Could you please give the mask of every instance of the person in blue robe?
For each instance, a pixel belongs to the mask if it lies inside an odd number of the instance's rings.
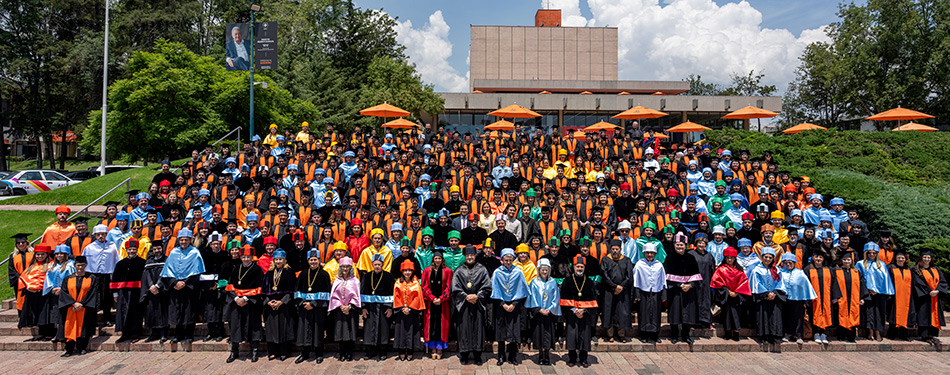
[[[561,315],[559,286],[551,276],[551,265],[550,260],[543,258],[538,260],[537,269],[538,275],[529,286],[529,296],[526,302],[525,306],[530,312],[533,345],[539,352],[538,365],[550,365],[550,351],[555,347],[555,323]]]
[[[870,329],[869,338],[879,342],[883,340],[881,333],[885,328],[887,313],[887,302],[889,297],[895,294],[894,288],[887,265],[878,259],[878,255],[880,248],[878,244],[873,242],[868,242],[864,247],[864,258],[855,265],[855,269],[860,273],[870,295],[870,299],[864,304],[866,321],[865,328]]]
[[[498,355],[496,364],[500,366],[506,361],[512,364],[518,364],[517,354],[521,340],[522,312],[525,300],[529,295],[526,281],[521,269],[513,264],[515,257],[514,249],[506,248],[501,251],[501,267],[496,268],[492,276],[492,293],[490,298],[495,301],[493,312],[495,335],[498,348]]]
[[[784,334],[789,337],[789,341],[795,341],[800,345],[804,343],[803,339],[804,319],[806,304],[810,305],[810,301],[815,300],[817,296],[809,279],[802,270],[795,267],[797,261],[797,257],[794,253],[786,252],[781,257],[781,266],[782,290],[785,294],[786,298],[782,308]]]
[[[786,299],[783,289],[781,275],[774,263],[775,251],[772,247],[763,247],[761,251],[761,263],[754,268],[749,277],[757,323],[757,332],[766,348],[764,349],[778,350],[783,330],[782,323],[783,304]]]
[[[204,263],[199,250],[192,245],[193,233],[187,228],[182,228],[178,234],[178,245],[170,253],[161,272],[162,284],[166,289],[169,299],[169,323],[176,326],[176,337],[170,342],[174,344],[179,342],[190,344],[193,340],[198,302],[197,298],[199,294],[197,290],[200,274],[205,272]]]

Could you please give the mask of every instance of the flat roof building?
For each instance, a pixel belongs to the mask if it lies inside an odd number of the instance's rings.
[[[614,27],[560,27],[560,10],[537,10],[534,26],[471,26],[470,63],[470,93],[438,93],[445,101],[445,111],[434,118],[440,127],[463,132],[481,133],[483,127],[499,119],[486,113],[513,104],[518,104],[539,113],[543,117],[532,119],[516,119],[515,124],[530,127],[559,128],[562,132],[604,121],[626,125],[609,117],[638,105],[670,113],[666,117],[641,122],[645,127],[666,128],[688,120],[715,128],[735,121],[719,119],[724,114],[749,105],[774,111],[781,111],[782,97],[708,96],[680,95],[689,90],[689,83],[684,81],[618,81],[618,29]]]

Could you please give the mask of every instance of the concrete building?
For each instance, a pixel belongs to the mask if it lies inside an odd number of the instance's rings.
[[[445,111],[433,118],[425,119],[449,130],[480,133],[483,127],[499,119],[486,113],[513,104],[518,104],[538,112],[543,117],[532,119],[517,119],[516,124],[529,127],[540,126],[549,130],[556,127],[563,132],[605,121],[621,125],[628,125],[609,117],[638,105],[667,112],[670,116],[640,122],[644,127],[667,128],[688,120],[715,128],[736,125],[735,121],[719,119],[727,113],[749,105],[774,111],[781,111],[782,97],[706,96],[680,95],[690,89],[686,81],[618,81],[618,29],[614,27],[560,27],[560,10],[540,10],[536,13],[534,26],[471,26],[470,63],[470,93],[439,93],[445,100]]]

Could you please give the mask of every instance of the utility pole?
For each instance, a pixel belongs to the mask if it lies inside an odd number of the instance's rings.
[[[105,0],[105,28],[104,47],[103,70],[101,124],[101,149],[100,172],[100,176],[104,176],[106,173],[106,141],[107,135],[106,131],[107,119],[107,101],[108,79],[108,58],[109,36],[109,0]],[[64,137],[63,142],[65,142],[65,131],[62,137]]]

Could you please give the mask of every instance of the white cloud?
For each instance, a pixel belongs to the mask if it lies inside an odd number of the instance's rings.
[[[431,14],[426,25],[419,29],[414,29],[411,21],[397,22],[397,41],[406,47],[406,53],[409,58],[410,62],[414,63],[424,82],[433,83],[438,91],[461,92],[468,90],[468,77],[460,75],[457,70],[450,65],[448,61],[452,54],[452,44],[448,39],[450,28],[443,18],[441,9]]]
[[[585,23],[590,26],[610,26],[619,28],[619,66],[621,79],[636,79],[681,80],[692,74],[702,75],[704,81],[726,83],[733,72],[742,74],[752,70],[765,74],[765,83],[776,84],[781,91],[793,78],[802,51],[810,43],[827,39],[821,28],[804,31],[797,37],[786,29],[768,29],[761,26],[762,14],[745,1],[719,6],[711,0],[665,0],[662,6],[658,0],[586,0],[593,17]],[[585,25],[579,9],[579,0],[550,0],[552,7],[561,6],[565,27],[570,17],[572,24]]]
[[[561,9],[561,25],[567,27],[578,27],[587,26],[588,20],[581,15],[579,4],[579,0],[541,0],[541,9]]]

